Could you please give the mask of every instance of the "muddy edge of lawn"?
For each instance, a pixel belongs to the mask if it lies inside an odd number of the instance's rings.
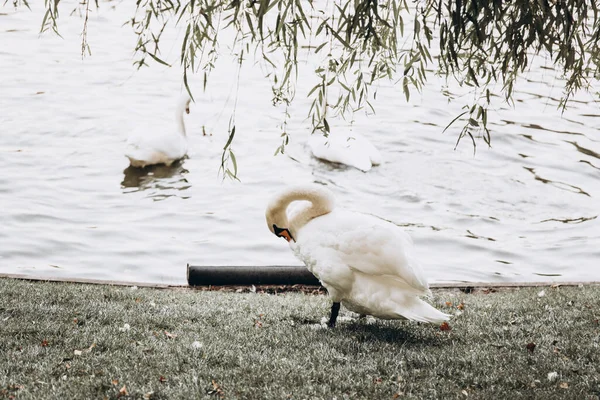
[[[282,398],[340,399],[449,398],[489,398],[501,395],[547,398],[600,399],[600,286],[551,287],[434,289],[433,305],[454,315],[448,326],[428,325],[404,321],[381,321],[370,318],[358,319],[344,309],[336,329],[324,329],[321,320],[328,315],[330,303],[319,287],[230,287],[217,290],[163,289],[57,282],[38,282],[6,278],[0,279],[0,399],[129,398],[164,399],[213,398],[275,399]]]

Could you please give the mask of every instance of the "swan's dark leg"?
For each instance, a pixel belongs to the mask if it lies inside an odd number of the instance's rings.
[[[340,307],[340,303],[335,301],[332,305],[330,319],[328,325],[329,328],[334,328],[339,311]]]

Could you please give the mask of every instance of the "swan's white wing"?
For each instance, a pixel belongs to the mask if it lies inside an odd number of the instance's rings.
[[[413,244],[409,236],[397,226],[372,216],[339,210],[335,210],[330,213],[314,219],[304,226],[297,234],[297,242],[293,247],[294,251],[320,279],[342,280],[347,278],[345,268],[349,268],[348,272],[357,271],[370,276],[384,276],[402,281],[417,292],[426,293],[429,287],[420,266],[413,254]]]
[[[332,135],[327,138],[320,134],[312,134],[308,141],[312,154],[317,158],[332,162],[340,163],[354,167],[363,171],[367,171],[371,169],[372,163],[368,152],[365,152],[361,146],[356,144],[356,140],[345,135]]]
[[[141,132],[136,132],[128,138],[125,154],[132,162],[137,161],[147,165],[159,163],[170,163],[183,157],[187,154],[187,141],[182,137],[178,135],[157,134],[153,134]]]
[[[356,144],[360,146],[368,154],[371,161],[372,165],[376,166],[382,164],[382,157],[380,152],[368,139],[361,135],[356,137]]]
[[[152,165],[164,163],[165,164],[171,164],[174,160],[174,159],[161,152],[146,148],[141,148],[131,147],[126,150],[125,155],[130,161],[131,165],[138,167],[143,167],[147,165]]]

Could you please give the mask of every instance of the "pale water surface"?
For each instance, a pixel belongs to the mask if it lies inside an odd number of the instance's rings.
[[[220,265],[298,264],[285,242],[271,235],[264,221],[264,206],[272,194],[287,184],[315,181],[335,191],[340,205],[379,216],[402,226],[412,235],[431,281],[523,281],[600,280],[600,112],[592,94],[581,93],[562,116],[555,108],[562,90],[549,61],[542,60],[521,82],[514,107],[500,108],[490,115],[494,146],[490,149],[481,140],[475,157],[468,140],[454,150],[457,130],[441,131],[460,111],[463,101],[448,104],[435,77],[421,96],[414,93],[408,105],[400,88],[380,87],[375,104],[378,115],[355,114],[354,130],[366,134],[381,150],[386,162],[366,174],[354,169],[328,165],[311,158],[304,144],[310,131],[305,117],[309,104],[305,96],[311,85],[301,83],[289,128],[293,141],[285,156],[272,156],[280,142],[278,125],[283,119],[282,110],[270,106],[271,89],[260,65],[249,62],[241,72],[235,119],[237,128],[235,147],[242,183],[221,180],[218,174],[221,150],[236,96],[236,69],[225,43],[221,48],[225,56],[211,76],[205,93],[199,77],[192,82],[196,100],[186,121],[191,143],[190,157],[178,166],[144,173],[128,170],[123,152],[125,140],[131,129],[174,129],[173,108],[181,88],[181,73],[178,67],[179,44],[183,33],[178,28],[167,32],[161,55],[176,67],[153,66],[136,72],[132,65],[135,37],[125,23],[133,8],[125,4],[101,3],[101,10],[92,12],[88,33],[93,56],[80,59],[81,18],[67,16],[76,3],[61,1],[60,38],[52,34],[37,35],[44,11],[39,3],[15,12],[9,4],[0,10],[0,273],[172,283],[185,283],[185,264]],[[348,122],[334,121],[334,129],[349,129]],[[303,71],[308,75],[313,67],[307,63]]]

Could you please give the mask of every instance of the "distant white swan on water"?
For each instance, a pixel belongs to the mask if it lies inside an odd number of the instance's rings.
[[[414,255],[413,243],[409,235],[397,226],[373,216],[335,208],[333,194],[324,187],[316,185],[300,185],[288,188],[277,194],[268,205],[266,212],[267,224],[272,233],[287,240],[293,252],[320,281],[333,301],[329,325],[334,328],[341,303],[351,311],[384,319],[397,319],[401,318],[430,323],[440,323],[449,319],[449,315],[440,312],[420,298],[430,294],[428,283],[419,264]],[[296,201],[307,201],[288,216],[288,205]]]
[[[186,92],[178,101],[175,114],[176,128],[171,131],[153,131],[151,127],[143,130],[136,130],[127,140],[125,155],[129,160],[132,167],[144,167],[149,165],[162,164],[169,166],[174,162],[185,157],[188,151],[188,143],[183,114],[185,113],[189,114],[189,106],[191,99]]]
[[[313,156],[319,159],[331,162],[344,164],[358,169],[365,172],[370,170],[372,166],[380,165],[382,161],[382,157],[378,149],[365,137],[358,133],[353,132],[347,133],[336,131],[326,137],[319,133],[312,133],[309,139],[308,143]]]

